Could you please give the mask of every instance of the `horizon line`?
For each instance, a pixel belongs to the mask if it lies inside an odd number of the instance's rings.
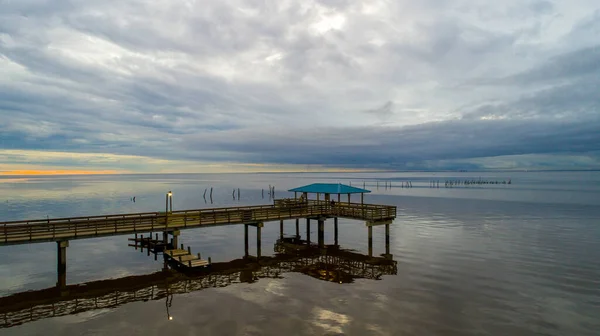
[[[425,169],[414,170],[398,169],[380,169],[353,171],[344,170],[334,171],[329,170],[323,171],[274,171],[252,172],[170,172],[166,173],[158,172],[142,172],[138,173],[120,172],[110,170],[104,171],[69,171],[65,170],[49,171],[8,171],[4,172],[0,171],[0,177],[37,177],[60,176],[94,176],[99,175],[103,176],[122,175],[183,175],[206,174],[290,174],[333,173],[392,173],[396,172],[400,173],[404,172],[408,173],[423,172],[449,172],[458,173],[481,172],[568,172],[591,171],[600,171],[600,168],[574,169],[527,169],[523,168],[505,169],[499,169],[489,168],[487,169],[475,169],[471,170],[459,169],[424,170]]]

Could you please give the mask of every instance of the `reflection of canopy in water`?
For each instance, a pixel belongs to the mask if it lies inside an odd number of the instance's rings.
[[[207,288],[222,287],[241,282],[253,282],[261,278],[281,278],[281,273],[300,272],[318,278],[330,281],[352,282],[354,278],[379,279],[382,275],[397,274],[396,261],[382,258],[369,258],[365,255],[333,249],[321,254],[320,250],[313,247],[306,247],[291,254],[279,254],[273,257],[263,257],[258,261],[250,259],[237,259],[229,262],[213,263],[208,270],[194,275],[175,272],[170,270],[146,275],[125,277],[119,279],[95,281],[79,285],[71,285],[62,290],[55,288],[18,293],[7,297],[0,298],[0,329],[45,318],[74,314],[97,309],[113,308],[129,302],[165,299],[168,295],[192,292]],[[280,252],[289,248],[291,244],[278,241],[276,249]]]

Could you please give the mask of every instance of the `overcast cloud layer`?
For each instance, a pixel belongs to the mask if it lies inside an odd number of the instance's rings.
[[[36,0],[0,1],[0,171],[54,167],[134,171],[198,171],[235,164],[274,167],[299,164],[349,168],[439,169],[452,168],[600,168],[600,3],[596,0],[469,1],[447,0],[403,1],[356,1],[334,0],[305,1],[85,0]]]

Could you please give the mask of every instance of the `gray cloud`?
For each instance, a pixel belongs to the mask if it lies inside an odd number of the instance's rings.
[[[376,1],[253,2],[227,1],[197,4],[138,1],[99,1],[11,2],[0,6],[0,149],[30,149],[136,155],[174,160],[225,161],[343,165],[403,166],[441,161],[528,154],[567,153],[593,156],[597,148],[600,73],[597,40],[599,5],[592,1],[512,1],[482,5],[465,1],[380,2]]]
[[[585,153],[600,150],[600,117],[579,122],[503,120],[463,120],[426,124],[401,128],[393,127],[368,127],[348,129],[330,129],[306,130],[295,133],[272,130],[266,136],[249,131],[234,131],[221,133],[217,136],[193,136],[186,143],[186,149],[192,152],[202,144],[202,156],[206,151],[227,152],[248,162],[274,162],[308,164],[321,163],[346,166],[378,165],[403,166],[410,162],[422,162],[430,160],[450,160],[513,155],[553,153]]]

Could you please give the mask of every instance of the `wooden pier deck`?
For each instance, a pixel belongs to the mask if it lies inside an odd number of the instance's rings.
[[[90,238],[117,235],[152,232],[164,232],[182,229],[215,226],[244,224],[301,218],[318,218],[339,217],[366,221],[369,224],[390,223],[396,216],[396,206],[339,202],[334,205],[324,201],[293,199],[278,199],[271,205],[264,205],[203,209],[186,210],[167,212],[152,212],[95,216],[29,220],[0,222],[0,245],[23,244]]]

